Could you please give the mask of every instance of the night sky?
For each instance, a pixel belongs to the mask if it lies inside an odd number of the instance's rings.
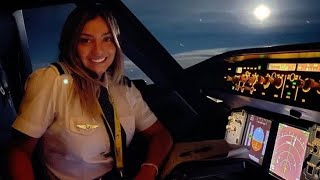
[[[181,66],[185,68],[208,58],[216,54],[222,53],[229,50],[278,45],[311,42],[320,42],[320,5],[318,0],[267,0],[269,1],[258,0],[173,0],[152,1],[148,0],[122,0],[127,6],[159,41],[178,61]],[[29,40],[30,56],[34,63],[38,65],[44,63],[57,60],[57,49],[59,36],[62,25],[67,15],[74,6],[72,5],[64,5],[55,7],[27,10],[24,11],[26,28]],[[254,8],[260,4],[264,4],[270,8],[270,17],[262,21],[257,19],[253,14]]]

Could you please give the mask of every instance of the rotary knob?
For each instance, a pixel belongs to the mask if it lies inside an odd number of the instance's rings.
[[[263,85],[264,89],[267,89],[269,87],[270,83],[273,83],[274,79],[268,75],[266,77],[260,76],[259,75],[258,82]]]
[[[239,82],[240,77],[238,76],[236,76],[232,77],[228,75],[225,79],[227,80],[225,81],[230,81],[235,84],[238,82]]]
[[[278,89],[281,88],[283,81],[282,77],[279,77],[275,78],[273,82],[274,86]]]
[[[230,121],[234,121],[234,117],[232,116],[228,116],[228,120]]]
[[[240,76],[240,81],[245,83],[248,79],[248,76],[243,74],[243,75]]]
[[[226,125],[226,129],[230,131],[236,131],[236,127],[235,127],[232,125]]]
[[[313,88],[317,90],[320,90],[320,83],[316,82],[315,81],[314,79],[306,78],[305,80],[301,82],[301,84],[303,92],[309,92],[311,88]]]
[[[266,80],[263,76],[259,76],[257,82],[257,83],[262,85],[265,84]]]
[[[249,85],[253,85],[256,81],[257,77],[255,76],[251,76],[253,77],[249,77],[248,81]]]

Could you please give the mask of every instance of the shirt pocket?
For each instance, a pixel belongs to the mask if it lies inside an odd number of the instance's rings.
[[[69,123],[69,130],[74,133],[81,135],[87,136],[93,134],[100,126],[100,125],[95,119],[89,120],[89,118],[83,117],[71,117]]]

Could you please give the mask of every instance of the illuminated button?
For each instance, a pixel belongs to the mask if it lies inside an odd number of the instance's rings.
[[[63,82],[64,84],[68,84],[69,83],[68,79],[64,79]]]
[[[277,98],[278,98],[278,94],[274,94],[274,97]]]
[[[257,67],[254,67],[254,70],[257,70]]]
[[[296,86],[294,85],[298,84],[296,82],[292,82],[292,85]]]
[[[304,103],[305,101],[305,99],[300,100]]]
[[[261,66],[258,66],[258,70],[261,70]]]
[[[290,96],[291,94],[291,92],[287,92],[287,95]]]
[[[228,68],[229,72],[231,69],[232,68]]]
[[[287,85],[284,87],[289,88],[289,85]]]
[[[234,88],[236,87],[232,86],[232,90],[236,89]]]
[[[248,68],[244,67],[242,68],[245,70]]]
[[[286,96],[286,99],[290,99],[290,96]]]
[[[260,94],[265,95],[265,92],[263,92]]]
[[[292,89],[295,89],[296,87],[297,86],[292,86]]]
[[[253,67],[250,67],[250,70],[253,70]]]

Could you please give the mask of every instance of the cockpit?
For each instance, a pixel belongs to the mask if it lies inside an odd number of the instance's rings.
[[[252,178],[297,180],[298,179],[313,180],[320,179],[320,83],[320,40],[318,34],[319,23],[317,7],[318,2],[314,1],[307,6],[313,14],[306,16],[296,0],[293,9],[305,16],[297,18],[283,25],[285,17],[280,14],[291,11],[284,4],[270,3],[284,7],[283,12],[275,11],[280,19],[274,18],[274,24],[263,24],[263,18],[257,21],[247,18],[248,14],[236,14],[245,11],[250,7],[244,7],[238,2],[234,3],[215,1],[216,6],[205,9],[212,2],[200,3],[196,7],[187,3],[157,3],[153,5],[141,0],[146,6],[130,1],[110,0],[121,30],[120,42],[125,56],[125,73],[140,91],[144,99],[157,117],[167,128],[173,137],[175,143],[164,164],[160,168],[159,179],[245,179]],[[33,1],[29,3],[19,3],[15,6],[8,6],[1,10],[1,25],[4,39],[1,43],[0,80],[0,146],[7,147],[6,143],[10,136],[10,126],[19,108],[25,81],[30,73],[37,68],[45,66],[55,59],[56,47],[50,42],[57,42],[57,34],[66,14],[79,1],[69,1]],[[130,149],[138,161],[143,159],[145,143],[136,136]],[[271,31],[272,37],[265,33],[270,27],[281,27],[279,30]],[[250,19],[250,23],[244,25],[243,18]],[[4,153],[0,158],[0,162],[6,162]],[[0,169],[0,178],[7,178],[6,173],[2,174]],[[236,6],[235,12],[229,11],[229,7]],[[150,6],[150,12],[140,8]],[[6,170],[4,163],[0,163],[0,168]],[[223,19],[213,15],[226,15]],[[288,35],[280,30],[285,27]],[[236,29],[232,23],[244,29]],[[133,169],[141,167],[136,163]],[[188,26],[190,22],[198,25]],[[171,19],[163,15],[172,15]]]

